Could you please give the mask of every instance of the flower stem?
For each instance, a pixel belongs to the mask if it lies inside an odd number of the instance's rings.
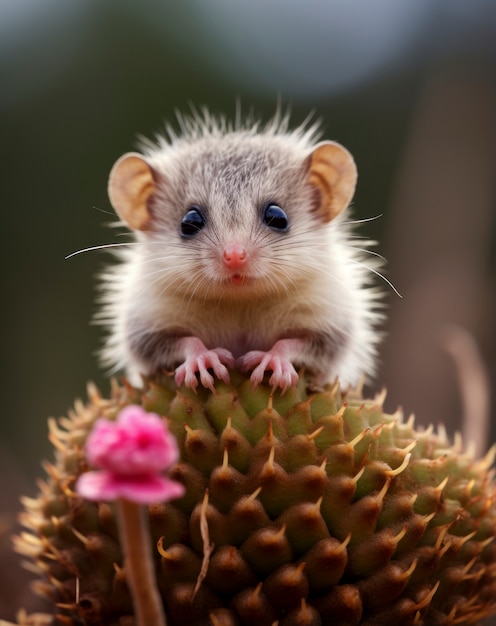
[[[124,563],[126,576],[133,600],[137,626],[166,626],[166,620],[161,599],[157,588],[154,564],[149,548],[150,542],[150,535],[146,516],[147,508],[142,505],[122,499],[118,500],[120,535],[125,557]]]

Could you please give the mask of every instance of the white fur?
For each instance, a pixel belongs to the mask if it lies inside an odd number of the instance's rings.
[[[159,137],[157,146],[144,146],[144,158],[160,177],[153,207],[153,226],[150,231],[134,233],[136,243],[118,252],[118,262],[104,274],[102,282],[102,309],[97,317],[109,330],[101,360],[115,371],[125,370],[132,383],[140,383],[140,374],[150,374],[149,367],[131,353],[129,345],[129,318],[138,318],[148,331],[179,327],[200,338],[208,348],[227,348],[236,358],[251,350],[269,350],[287,329],[336,332],[348,336],[347,348],[338,356],[330,354],[316,362],[304,354],[294,355],[294,362],[313,371],[319,382],[333,381],[338,376],[342,387],[357,384],[362,374],[368,378],[374,374],[378,333],[380,293],[370,285],[378,262],[356,247],[351,237],[348,210],[326,225],[310,211],[312,191],[306,182],[304,165],[316,142],[317,128],[304,126],[289,132],[287,117],[278,116],[265,127],[253,122],[232,128],[226,121],[214,119],[205,113],[182,120],[180,136],[169,128],[169,140]],[[249,284],[237,286],[228,283],[222,252],[224,245],[234,240],[241,242],[248,251]],[[181,219],[192,204],[208,207],[208,227],[192,239],[181,239],[179,228]],[[277,202],[288,214],[291,226],[287,233],[273,232],[261,223],[260,206],[269,201]]]

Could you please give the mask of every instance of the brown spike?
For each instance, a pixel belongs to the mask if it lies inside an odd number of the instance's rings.
[[[48,461],[43,461],[42,465],[44,469],[47,473],[54,481],[55,483],[60,484],[61,482],[61,477],[58,468]]]
[[[87,392],[89,399],[92,404],[97,404],[98,406],[99,401],[103,399],[100,392],[96,385],[91,381],[90,380],[87,384]]]
[[[405,581],[409,579],[415,570],[417,566],[418,562],[418,559],[415,558],[409,568],[405,571],[404,570],[404,575]]]
[[[415,420],[415,416],[412,412],[409,417],[406,423],[405,424],[409,429],[413,429]]]
[[[78,602],[74,602],[72,603],[57,603],[54,605],[58,608],[66,609],[67,610],[76,611],[78,606]],[[0,626],[2,626],[2,622],[0,620]]]
[[[328,593],[321,595],[315,599],[314,603],[320,614],[323,624],[344,624],[352,626],[359,625],[364,611],[362,599],[360,592],[356,585],[349,584],[335,585]]]
[[[307,435],[308,439],[311,440],[315,439],[324,429],[324,426],[320,426],[320,427],[316,429],[311,433]]]
[[[464,454],[466,456],[473,459],[475,457],[476,451],[476,446],[475,441],[471,440],[470,440],[467,445]]]
[[[262,487],[258,487],[253,493],[248,496],[249,499],[251,500],[255,500],[258,496],[262,490]]]
[[[260,473],[260,477],[267,477],[275,474],[275,467],[274,463],[275,453],[275,446],[271,446],[269,454],[269,457],[265,463],[261,472]]]
[[[286,526],[284,523],[281,528],[277,529],[273,527],[265,527],[255,531],[248,537],[241,547],[241,552],[243,556],[256,573],[267,575],[280,565],[290,562],[293,556],[292,548],[286,536]]]
[[[30,570],[31,566],[39,571],[49,569],[46,563],[39,558],[42,556],[49,560],[50,556],[44,554],[45,546],[45,542],[43,542],[41,547],[34,546],[29,542],[25,541],[23,537],[18,535],[15,535],[11,538],[14,551],[18,554],[33,560],[33,562],[29,561],[23,562],[23,567]]]
[[[382,503],[382,502],[388,491],[389,487],[391,483],[391,478],[387,478],[384,484],[384,485],[381,490],[377,495],[377,501]]]
[[[423,516],[424,520],[426,524],[426,527],[435,516],[437,514],[434,512],[428,515]]]
[[[438,580],[432,588],[420,602],[415,607],[417,611],[421,611],[424,608],[430,605],[431,602],[440,585],[440,580]]]
[[[281,527],[277,533],[273,535],[274,542],[278,541],[284,536],[286,532],[286,528],[287,528],[285,523],[283,523]]]
[[[20,501],[23,506],[31,511],[39,511],[42,509],[43,505],[40,499],[36,498],[32,498],[27,496],[21,496]]]
[[[473,477],[467,484],[465,489],[466,497],[470,499],[471,495],[473,488],[475,484],[475,480]]]
[[[301,563],[297,566],[290,564],[283,565],[276,570],[264,581],[263,586],[264,592],[271,604],[280,610],[286,610],[300,604],[301,598],[305,598],[309,592],[309,587],[307,579],[303,572],[305,564]]]
[[[418,438],[417,440],[414,440],[408,445],[404,448],[403,447],[403,452],[406,454],[413,451],[413,449],[417,446],[418,442]]]
[[[157,543],[157,550],[162,557],[167,560],[175,560],[173,555],[169,552],[163,548],[163,542],[164,536],[160,537]]]
[[[275,611],[262,592],[262,583],[260,583],[254,588],[249,588],[239,594],[234,598],[233,603],[244,624],[270,624],[277,623]]]
[[[74,403],[74,406],[76,413],[81,415],[85,413],[85,406],[84,404],[80,398],[77,398]]]
[[[48,437],[49,441],[61,452],[65,452],[67,447],[67,432],[63,431],[59,429],[56,420],[53,418],[48,418],[48,428],[49,432]]]
[[[39,577],[43,574],[47,574],[49,571],[49,567],[47,563],[37,563],[30,561],[26,561],[24,560],[20,563],[23,569]],[[38,555],[26,555],[32,558]],[[1,621],[0,625],[1,626]]]
[[[466,542],[471,540],[477,533],[477,531],[474,531],[462,537],[456,537],[455,541],[458,549],[462,547]]]
[[[479,546],[480,552],[482,552],[486,546],[490,545],[494,540],[495,538],[496,537],[492,536],[483,541],[481,541],[479,542]]]
[[[474,466],[474,471],[479,472],[483,472],[488,470],[493,464],[495,460],[496,456],[496,444],[494,444],[488,451],[484,457],[477,462]]]
[[[302,598],[299,606],[285,614],[284,618],[282,619],[281,626],[315,626],[322,623],[319,614],[314,607],[308,604],[305,598]]]
[[[355,438],[348,442],[351,447],[353,448],[361,441],[366,437],[366,435],[370,433],[370,427],[366,428],[358,434]],[[374,433],[375,435],[375,430]]]
[[[49,575],[48,578],[51,584],[55,587],[56,587],[59,592],[63,594],[65,591],[65,585],[54,576]]]
[[[81,541],[81,542],[87,549],[91,542],[91,540],[84,535],[73,527],[71,527],[71,530],[76,537]]]
[[[408,526],[409,525],[405,524],[400,532],[396,535],[392,537],[393,542],[397,545],[400,543],[403,538],[407,533]]]
[[[59,626],[65,626],[63,625],[70,626],[74,626],[74,623],[71,617],[65,616],[58,614],[54,617],[56,617],[57,623],[61,625]]]
[[[234,613],[231,609],[223,608],[219,608],[210,612],[209,615],[211,626],[237,626],[239,623]]]
[[[385,424],[383,423],[381,423],[372,430],[374,431],[372,431],[375,438],[378,439],[380,436],[385,426]]]
[[[429,438],[432,436],[434,429],[434,427],[432,423],[423,431],[422,436],[425,439]]]
[[[407,468],[411,458],[411,454],[409,451],[405,456],[403,461],[400,465],[400,466],[394,469],[388,470],[384,471],[388,476],[393,477],[397,476],[400,474]]]
[[[448,483],[449,479],[449,476],[446,476],[440,484],[435,489],[439,494],[440,495]]]
[[[398,424],[398,420],[394,418],[388,423],[386,423],[382,424],[382,431],[386,431],[392,432],[396,428]]]
[[[125,579],[126,574],[125,573],[125,569],[114,562],[113,565],[114,570],[117,577],[121,579]],[[76,579],[77,583],[79,583],[79,579]],[[79,589],[79,584],[77,587],[77,592]]]
[[[443,547],[439,550],[438,555],[438,561],[440,561],[443,556],[451,549],[452,545],[452,541],[447,541]]]
[[[358,471],[356,475],[352,477],[353,483],[354,481],[356,485],[365,471],[365,466],[362,466],[360,470]]]
[[[464,579],[469,579],[468,573],[473,566],[477,560],[477,557],[474,557],[472,560],[463,567],[461,571]]]
[[[440,549],[444,541],[446,535],[449,529],[452,525],[452,523],[449,523],[439,527],[438,526],[439,532],[435,545],[435,547],[438,551]]]
[[[375,403],[373,404],[381,410],[383,406],[387,396],[387,390],[384,386],[381,391],[375,395],[373,402]]]
[[[273,424],[272,418],[268,419],[267,432],[265,438],[266,443],[270,445],[272,449],[275,448],[276,443],[276,439],[274,435]],[[272,408],[269,410],[272,411]]]

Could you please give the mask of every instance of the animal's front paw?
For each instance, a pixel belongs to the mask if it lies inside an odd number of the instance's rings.
[[[254,387],[261,383],[266,372],[273,371],[268,383],[275,389],[279,387],[283,393],[290,387],[296,385],[298,380],[298,375],[291,361],[283,352],[286,351],[278,347],[278,341],[270,351],[252,351],[239,358],[236,365],[243,371],[254,368],[252,373],[250,379]]]
[[[175,371],[175,382],[179,386],[184,384],[194,390],[198,385],[197,373],[201,382],[204,387],[214,390],[214,377],[223,381],[229,384],[230,380],[228,369],[234,367],[234,357],[227,349],[219,348],[208,350],[201,341],[195,338],[186,338],[186,357],[184,361]],[[213,372],[212,376],[209,370]]]

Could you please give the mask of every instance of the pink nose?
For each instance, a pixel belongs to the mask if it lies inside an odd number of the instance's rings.
[[[223,256],[225,265],[229,268],[233,269],[237,269],[241,267],[245,264],[247,255],[246,250],[244,246],[238,243],[228,243],[224,248]]]

